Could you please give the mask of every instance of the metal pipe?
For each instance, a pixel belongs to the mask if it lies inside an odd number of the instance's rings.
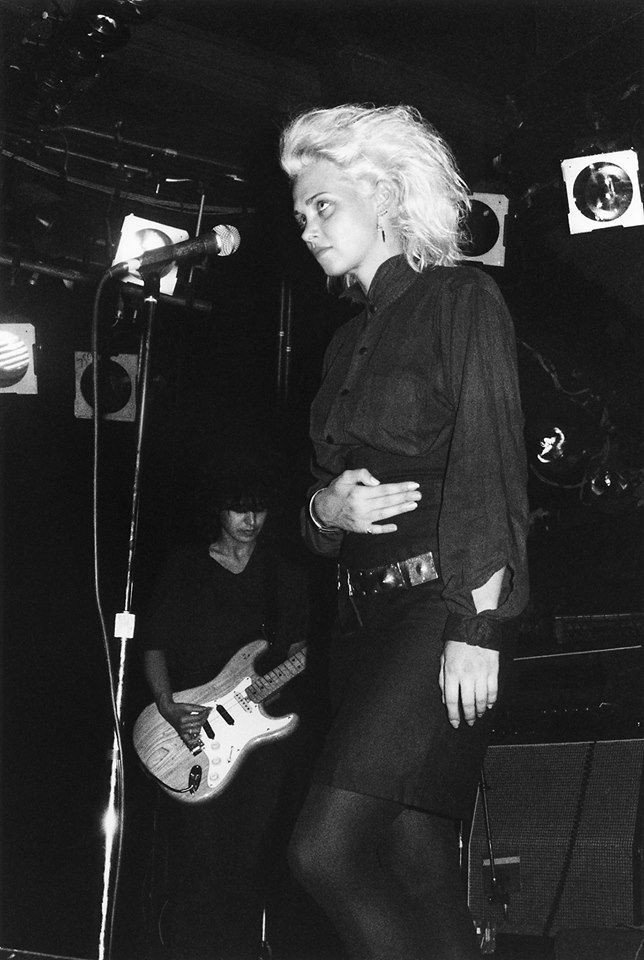
[[[85,285],[96,285],[101,275],[66,267],[61,267],[39,261],[26,260],[16,256],[0,253],[0,265],[4,265],[31,273],[37,273],[62,279]],[[160,302],[184,308],[189,308],[201,313],[208,313],[212,311],[212,306],[210,302],[198,299],[194,300],[167,294],[161,294],[159,298]],[[130,283],[127,288],[129,295],[137,299],[143,299],[143,288]]]

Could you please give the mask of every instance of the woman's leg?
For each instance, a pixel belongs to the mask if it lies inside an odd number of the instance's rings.
[[[416,905],[426,929],[425,935],[431,947],[430,956],[436,960],[468,960],[481,957],[470,912],[468,907],[464,880],[459,863],[457,822],[413,808],[404,808],[392,825],[386,856],[392,872],[408,891],[410,898]]]
[[[312,789],[295,830],[289,853],[294,874],[329,915],[352,958],[363,960],[476,960],[478,952],[460,881],[453,824],[393,802],[318,785]],[[453,844],[448,843],[451,828]]]

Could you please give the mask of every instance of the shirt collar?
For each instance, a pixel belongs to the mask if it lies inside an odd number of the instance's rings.
[[[403,254],[399,254],[383,262],[377,269],[367,293],[358,282],[354,283],[343,292],[342,296],[371,308],[382,309],[399,297],[414,282],[418,275],[409,264]]]

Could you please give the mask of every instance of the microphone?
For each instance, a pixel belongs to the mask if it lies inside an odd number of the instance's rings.
[[[136,273],[151,267],[168,263],[202,259],[210,255],[227,256],[235,252],[239,247],[241,240],[239,232],[235,226],[221,224],[214,227],[210,233],[171,245],[166,245],[146,251],[138,257],[112,265],[107,272],[108,277],[119,277],[132,273]]]

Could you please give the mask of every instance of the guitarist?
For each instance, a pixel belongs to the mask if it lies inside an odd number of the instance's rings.
[[[218,483],[211,497],[210,521],[201,540],[182,547],[169,558],[153,590],[149,615],[144,621],[142,635],[144,673],[158,709],[190,749],[196,748],[207,711],[200,703],[174,703],[172,692],[198,686],[214,679],[239,649],[264,635],[271,643],[262,672],[285,659],[291,649],[306,640],[308,625],[307,587],[303,572],[262,541],[262,534],[273,499],[271,488],[259,477],[234,477]],[[267,885],[274,880],[266,864],[281,863],[281,843],[285,844],[295,812],[300,772],[304,779],[306,731],[302,723],[292,736],[252,751],[223,795],[203,804],[187,806],[162,797],[168,831],[168,852],[172,881],[163,937],[172,941],[173,960],[185,956],[191,959],[214,956],[236,960],[257,951],[262,905]],[[287,687],[288,708],[302,714],[298,698],[299,678]]]

